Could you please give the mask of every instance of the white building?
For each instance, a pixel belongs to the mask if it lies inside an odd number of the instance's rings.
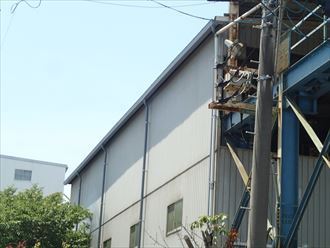
[[[19,190],[19,191],[30,188],[32,185],[36,184],[42,188],[45,195],[57,192],[63,192],[64,186],[63,182],[65,177],[65,173],[67,169],[67,165],[63,164],[42,161],[10,156],[4,155],[0,155],[0,191],[10,186],[13,186]]]
[[[183,226],[187,226],[200,216],[208,214],[211,208],[215,213],[224,212],[229,216],[230,225],[238,208],[244,187],[243,183],[226,146],[217,144],[215,181],[210,180],[210,156],[211,110],[207,107],[212,98],[212,91],[214,51],[213,30],[229,21],[225,18],[218,18],[217,23],[210,22],[201,31],[162,73],[151,86],[90,153],[64,183],[72,185],[71,201],[88,208],[93,212],[91,227],[92,242],[90,246],[94,248],[101,247],[182,247],[180,239],[185,233]],[[318,187],[318,194],[314,195],[310,203],[298,234],[300,245],[307,247],[330,247],[330,235],[327,235],[326,224],[330,222],[330,215],[326,210],[330,205],[329,184],[330,174],[329,170],[323,170]],[[301,171],[299,178],[300,189],[303,191],[316,158],[309,156],[300,156]],[[258,33],[251,36],[251,26],[240,25],[240,40],[251,49],[260,47]],[[237,153],[249,172],[252,156],[252,149],[237,149]],[[275,209],[274,188],[270,193],[269,221],[275,226]],[[245,215],[239,234],[239,242],[246,243],[247,223]],[[236,126],[235,119],[229,119],[231,126]],[[214,204],[210,206],[211,198],[215,199]],[[141,237],[139,232],[139,222],[141,225]],[[142,244],[137,244],[140,236]]]

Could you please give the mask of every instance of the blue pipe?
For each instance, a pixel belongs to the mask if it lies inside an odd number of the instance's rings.
[[[299,122],[291,108],[288,108],[285,100],[283,98],[283,102],[282,125],[282,157],[281,180],[281,222],[280,231],[281,239],[283,243],[287,236],[295,214],[297,208],[298,202],[298,170],[299,148]],[[296,235],[293,239],[290,247],[297,247],[297,238]]]

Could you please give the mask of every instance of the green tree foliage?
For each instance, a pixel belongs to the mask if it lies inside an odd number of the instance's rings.
[[[61,193],[57,193],[44,197],[41,189],[34,185],[32,188],[19,193],[13,188],[8,188],[0,192],[0,247],[2,248],[11,245],[14,247],[21,242],[24,242],[27,248],[33,247],[48,248],[80,248],[89,247],[90,237],[88,224],[84,223],[84,220],[88,220],[92,215],[89,211],[79,206],[64,202]],[[77,231],[75,227],[80,223]]]
[[[221,213],[221,214],[216,215],[212,216],[203,216],[199,217],[199,219],[193,222],[190,227],[192,231],[198,228],[201,232],[205,248],[209,248],[218,247],[218,241],[217,243],[218,238],[222,235],[227,235],[226,225],[226,221],[227,217],[226,215]]]

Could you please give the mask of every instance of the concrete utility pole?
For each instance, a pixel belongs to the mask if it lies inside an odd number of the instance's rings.
[[[275,7],[275,0],[262,0],[263,8],[261,30],[259,60],[259,80],[257,90],[257,95],[254,136],[253,157],[252,168],[251,194],[248,233],[248,248],[265,248],[267,240],[267,223],[268,203],[269,185],[271,141],[272,115],[272,83],[274,75],[275,42],[276,38],[275,27],[275,16],[273,15]]]

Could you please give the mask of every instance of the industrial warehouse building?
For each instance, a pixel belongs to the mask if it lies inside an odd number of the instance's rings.
[[[215,22],[209,22],[165,70],[142,96],[99,143],[64,183],[72,185],[71,194],[71,201],[92,210],[93,216],[91,223],[92,247],[136,247],[141,234],[141,247],[182,247],[182,238],[186,233],[185,229],[200,216],[210,214],[210,209],[216,213],[224,213],[228,215],[228,229],[239,206],[244,189],[244,184],[225,142],[218,142],[216,150],[216,163],[215,180],[210,178],[211,158],[212,151],[210,148],[212,115],[208,105],[212,101],[213,87],[214,45],[213,35],[215,31],[228,22],[228,17],[218,17]],[[330,247],[330,237],[327,225],[330,221],[330,190],[330,171],[327,167],[322,172],[304,216],[298,232],[298,247]],[[305,153],[299,157],[299,197],[301,197],[316,161],[316,157]],[[240,25],[240,41],[252,50],[259,46],[259,35],[250,35],[251,25]],[[252,151],[250,146],[237,145],[236,152],[249,173],[251,167]],[[271,180],[269,213],[269,220],[272,225],[276,224],[274,184]],[[247,214],[245,214],[236,244],[246,245],[247,237]],[[236,126],[244,117],[241,113],[237,122],[234,115],[228,119],[230,128]],[[330,103],[324,96],[319,102],[323,109]],[[303,46],[296,51],[298,55],[306,54],[307,48]],[[239,139],[249,140],[248,134],[243,133]],[[276,172],[272,171],[271,179]]]

